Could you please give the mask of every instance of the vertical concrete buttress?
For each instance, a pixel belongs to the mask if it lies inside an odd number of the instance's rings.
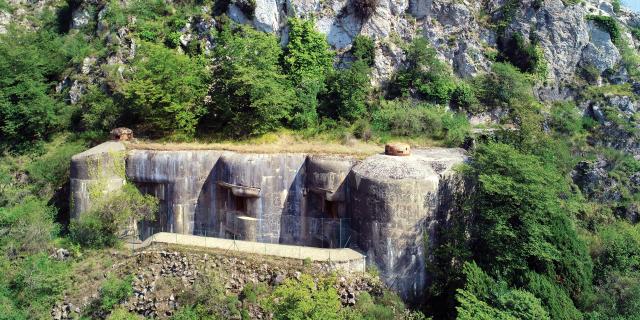
[[[102,195],[119,189],[126,183],[125,172],[125,146],[119,142],[106,142],[72,157],[70,169],[71,203],[71,218],[78,218],[81,214],[90,210],[93,202]]]

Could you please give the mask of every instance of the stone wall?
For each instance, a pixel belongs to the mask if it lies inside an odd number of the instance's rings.
[[[384,281],[409,301],[419,298],[428,281],[427,268],[426,240],[440,217],[446,220],[446,212],[456,207],[453,194],[462,192],[453,171],[454,166],[465,160],[462,149],[441,149],[415,150],[411,156],[400,157],[384,155],[375,155],[361,161],[348,157],[299,154],[256,154],[209,150],[173,151],[129,150],[125,157],[123,144],[110,142],[73,157],[72,165],[73,198],[76,203],[73,216],[77,217],[90,207],[86,184],[100,185],[88,172],[105,171],[100,174],[108,179],[104,192],[124,184],[124,174],[113,165],[91,168],[96,159],[110,159],[104,163],[126,162],[126,178],[146,193],[154,195],[160,199],[160,209],[155,222],[140,222],[139,230],[142,240],[160,231],[260,242],[334,248],[350,247],[367,255],[367,263],[376,265]],[[114,150],[122,154],[119,158],[113,156]]]

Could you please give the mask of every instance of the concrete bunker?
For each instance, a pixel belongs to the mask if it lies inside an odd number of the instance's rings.
[[[252,241],[257,241],[257,234],[259,215],[256,211],[260,194],[260,188],[242,186],[230,184],[223,181],[217,181],[220,199],[227,199],[219,202],[218,212],[220,216],[222,232],[224,232],[224,238]]]
[[[417,299],[429,281],[426,267],[428,254],[424,242],[425,236],[446,217],[441,213],[456,207],[450,203],[458,198],[450,194],[465,193],[458,179],[452,179],[454,165],[463,162],[465,157],[461,149],[419,149],[402,156],[379,154],[360,160],[351,157],[286,153],[280,154],[257,154],[210,150],[161,151],[153,150],[126,150],[120,142],[110,142],[73,157],[72,166],[72,197],[76,202],[72,210],[73,218],[89,209],[88,186],[96,184],[89,171],[95,170],[92,158],[109,159],[126,167],[126,173],[107,169],[104,173],[112,183],[104,192],[116,189],[128,180],[145,192],[160,198],[161,208],[156,222],[139,224],[141,240],[159,231],[250,241],[263,243],[331,248],[351,248],[366,254],[368,262],[377,266],[384,281],[409,301]],[[111,158],[111,149],[123,151],[120,157]]]

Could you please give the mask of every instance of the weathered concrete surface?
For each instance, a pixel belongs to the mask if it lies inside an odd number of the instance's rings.
[[[427,282],[425,245],[425,241],[430,225],[435,219],[439,207],[445,205],[450,199],[439,197],[439,190],[444,187],[446,176],[451,175],[453,166],[464,161],[464,155],[462,149],[433,149],[429,150],[415,150],[413,156],[401,157],[378,155],[368,158],[353,168],[350,176],[352,211],[352,228],[357,231],[357,243],[367,256],[368,262],[377,265],[385,282],[393,286],[403,298],[411,300],[418,298],[422,293]]]
[[[163,151],[133,150],[128,153],[126,171],[127,177],[137,185],[143,192],[155,195],[160,201],[160,212],[156,220],[152,225],[155,229],[186,234],[193,234],[195,229],[215,226],[215,219],[210,215],[211,209],[210,204],[215,202],[216,192],[211,187],[211,180],[212,170],[223,152],[219,151]]]
[[[106,142],[93,148],[73,156],[71,160],[70,172],[71,198],[71,218],[78,218],[80,214],[90,210],[93,198],[106,193],[120,189],[125,183],[124,163],[126,150],[124,144],[117,142]]]
[[[346,248],[340,249],[329,249],[278,244],[266,243],[199,236],[180,234],[162,232],[152,235],[140,244],[129,244],[134,250],[144,248],[152,244],[157,243],[173,244],[226,250],[234,252],[248,253],[302,260],[308,259],[315,262],[325,262],[330,264],[333,268],[351,272],[365,272],[365,256],[351,249]]]
[[[364,253],[368,262],[377,265],[386,283],[396,289],[407,300],[418,299],[428,281],[425,239],[455,205],[450,204],[462,190],[452,168],[466,159],[461,149],[437,149],[414,150],[412,155],[401,157],[382,155],[374,155],[362,161],[347,157],[293,153],[271,154],[256,154],[209,150],[174,151],[128,150],[126,157],[126,177],[146,193],[153,194],[160,199],[160,211],[155,223],[139,225],[142,240],[161,231],[191,235],[203,235],[262,243],[285,244],[331,248],[351,247]],[[123,150],[122,145],[111,142],[74,157],[73,181],[77,184],[90,176],[92,162],[86,160],[94,157],[111,159],[112,150]],[[108,167],[104,174],[122,185],[124,178]],[[84,204],[86,191],[76,187],[73,197]],[[75,217],[86,210],[87,205],[77,207]]]
[[[302,204],[306,155],[302,154],[246,154],[227,152],[221,157],[220,162],[215,171],[216,180],[232,187],[225,187],[217,189],[220,199],[217,203],[217,211],[221,219],[220,237],[232,237],[263,242],[300,244],[299,224],[292,221],[290,217],[300,217],[302,212],[301,208]],[[246,192],[241,193],[233,187],[241,190],[249,188],[259,190],[258,194],[251,196]]]

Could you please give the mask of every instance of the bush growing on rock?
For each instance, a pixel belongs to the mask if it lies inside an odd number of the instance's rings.
[[[351,54],[358,60],[363,60],[368,66],[372,67],[375,62],[375,43],[373,39],[369,37],[361,35],[357,35],[352,43]]]
[[[436,51],[429,44],[425,38],[416,38],[410,45],[406,53],[406,67],[400,70],[396,75],[390,88],[390,92],[392,96],[414,96],[434,103],[443,104],[447,104],[456,88],[456,81],[449,66],[438,59]]]
[[[587,20],[592,21],[599,27],[608,32],[610,36],[613,43],[619,45],[622,38],[620,27],[615,18],[607,16],[599,15],[588,15],[586,18]]]
[[[509,61],[509,62],[520,69],[520,71],[536,75],[542,79],[545,79],[548,71],[544,53],[538,44],[534,41],[527,42],[521,33],[514,33],[501,48],[502,61]]]

